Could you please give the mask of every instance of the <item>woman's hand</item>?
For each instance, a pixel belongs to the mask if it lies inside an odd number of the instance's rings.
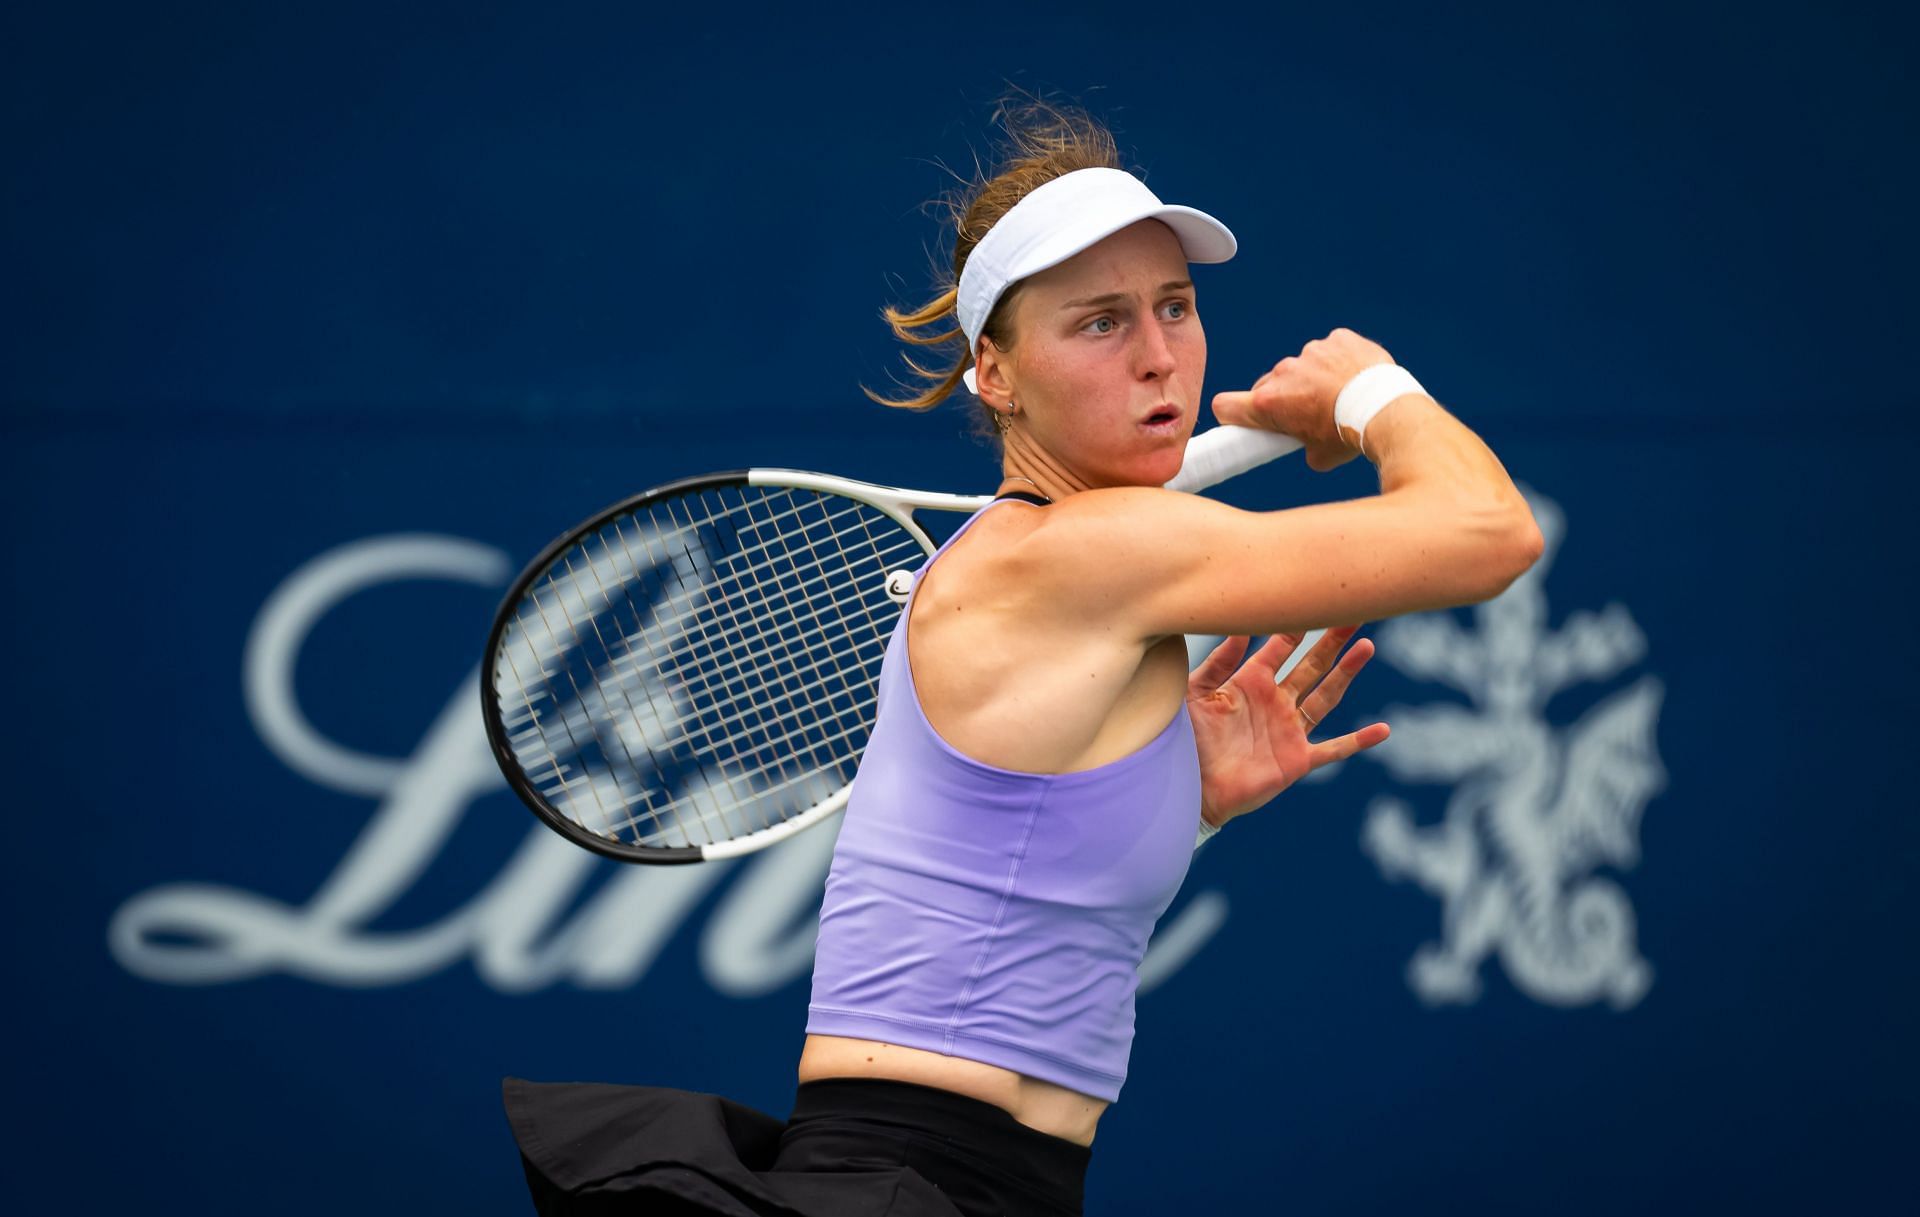
[[[1243,664],[1238,663],[1250,640],[1247,635],[1228,636],[1190,676],[1187,703],[1197,743],[1202,779],[1202,816],[1214,826],[1259,807],[1311,770],[1381,743],[1391,732],[1384,721],[1316,745],[1307,736],[1339,704],[1349,685],[1374,652],[1372,640],[1362,639],[1341,659],[1340,652],[1360,626],[1331,628],[1286,677],[1276,684],[1276,673],[1300,643],[1301,636],[1275,634]]]
[[[1385,348],[1348,328],[1336,328],[1325,337],[1308,342],[1299,355],[1286,357],[1258,379],[1249,390],[1218,392],[1211,402],[1217,422],[1274,430],[1301,440],[1305,446],[1305,458],[1311,469],[1324,472],[1345,463],[1361,453],[1335,424],[1333,410],[1339,394],[1356,373],[1373,364],[1394,362]]]

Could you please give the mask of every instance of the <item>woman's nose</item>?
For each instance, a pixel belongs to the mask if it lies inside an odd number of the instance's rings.
[[[1135,351],[1136,375],[1143,379],[1150,379],[1157,376],[1163,379],[1171,374],[1175,367],[1175,358],[1165,335],[1156,323],[1140,329]]]

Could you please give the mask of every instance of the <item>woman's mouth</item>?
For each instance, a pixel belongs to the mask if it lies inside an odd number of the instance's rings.
[[[1169,404],[1155,409],[1139,425],[1153,435],[1168,435],[1177,432],[1181,416],[1179,409]]]

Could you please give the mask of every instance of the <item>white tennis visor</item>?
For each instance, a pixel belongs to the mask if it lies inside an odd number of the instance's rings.
[[[1067,173],[1032,190],[984,235],[969,256],[959,282],[956,312],[971,355],[976,355],[982,326],[1007,288],[1025,277],[1057,265],[1121,229],[1146,218],[1161,220],[1176,234],[1188,262],[1219,263],[1231,259],[1238,247],[1231,230],[1211,215],[1186,206],[1164,204],[1144,183],[1126,171],[1107,168],[1088,168]],[[969,391],[975,391],[974,371],[970,366],[962,377]]]

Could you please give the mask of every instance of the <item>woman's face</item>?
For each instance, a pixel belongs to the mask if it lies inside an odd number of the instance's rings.
[[[983,383],[1004,391],[996,405],[1009,398],[1019,406],[1022,425],[1008,441],[1030,443],[1089,486],[1162,484],[1177,474],[1197,418],[1207,349],[1183,250],[1174,232],[1157,220],[1143,220],[1113,234],[1065,262],[1027,278],[1011,309],[1012,351],[986,350],[981,359]]]

